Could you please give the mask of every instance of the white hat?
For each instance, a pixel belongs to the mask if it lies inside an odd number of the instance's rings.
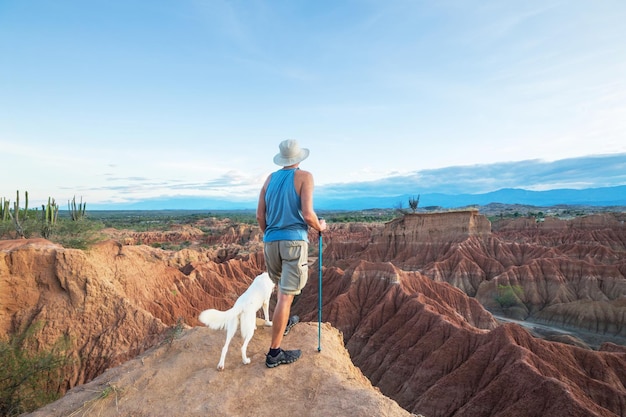
[[[288,166],[296,164],[306,159],[309,155],[309,149],[305,148],[300,148],[297,141],[292,139],[288,139],[281,142],[279,146],[280,153],[276,154],[273,160],[275,164],[282,166]]]

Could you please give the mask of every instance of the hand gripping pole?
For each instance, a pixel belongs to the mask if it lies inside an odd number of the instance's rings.
[[[318,237],[318,263],[319,277],[318,282],[319,280],[318,297],[318,352],[321,352],[321,333],[322,311],[322,250],[323,252],[322,245],[322,233],[320,230]]]

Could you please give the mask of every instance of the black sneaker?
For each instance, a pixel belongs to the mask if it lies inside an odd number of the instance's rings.
[[[274,357],[268,354],[266,356],[266,367],[271,368],[278,366],[282,364],[287,364],[292,363],[296,361],[300,358],[301,354],[301,350],[285,350],[287,351],[281,349],[278,355]]]
[[[284,336],[285,336],[290,332],[291,328],[297,324],[300,320],[299,316],[295,315],[291,317],[290,317],[288,321],[287,325],[284,332]]]

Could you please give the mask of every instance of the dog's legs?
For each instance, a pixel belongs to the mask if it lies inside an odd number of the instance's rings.
[[[228,349],[229,345],[237,329],[238,317],[235,317],[228,322],[227,328],[226,340],[222,350],[220,360],[217,366],[218,371],[223,371],[225,363],[225,359]]]
[[[241,334],[244,340],[241,348],[242,360],[243,364],[248,364],[252,361],[247,357],[247,348],[248,344],[253,336],[256,328],[256,312],[243,312],[241,316],[240,321]]]
[[[269,320],[269,298],[263,302],[263,307],[262,305],[264,316],[265,322],[265,326],[272,326],[272,321]]]
[[[241,350],[242,354],[242,360],[243,364],[248,364],[252,361],[247,357],[246,353],[248,344],[252,338],[252,334],[246,337],[243,342]]]

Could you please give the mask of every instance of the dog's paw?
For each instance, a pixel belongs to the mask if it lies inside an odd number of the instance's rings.
[[[223,371],[224,369],[224,364],[220,363],[217,366],[217,370],[219,371]]]
[[[272,321],[266,320],[265,322],[265,326],[270,327],[273,325]]]
[[[251,362],[250,358],[244,358],[243,360],[243,364],[247,364],[246,365],[251,363]]]

